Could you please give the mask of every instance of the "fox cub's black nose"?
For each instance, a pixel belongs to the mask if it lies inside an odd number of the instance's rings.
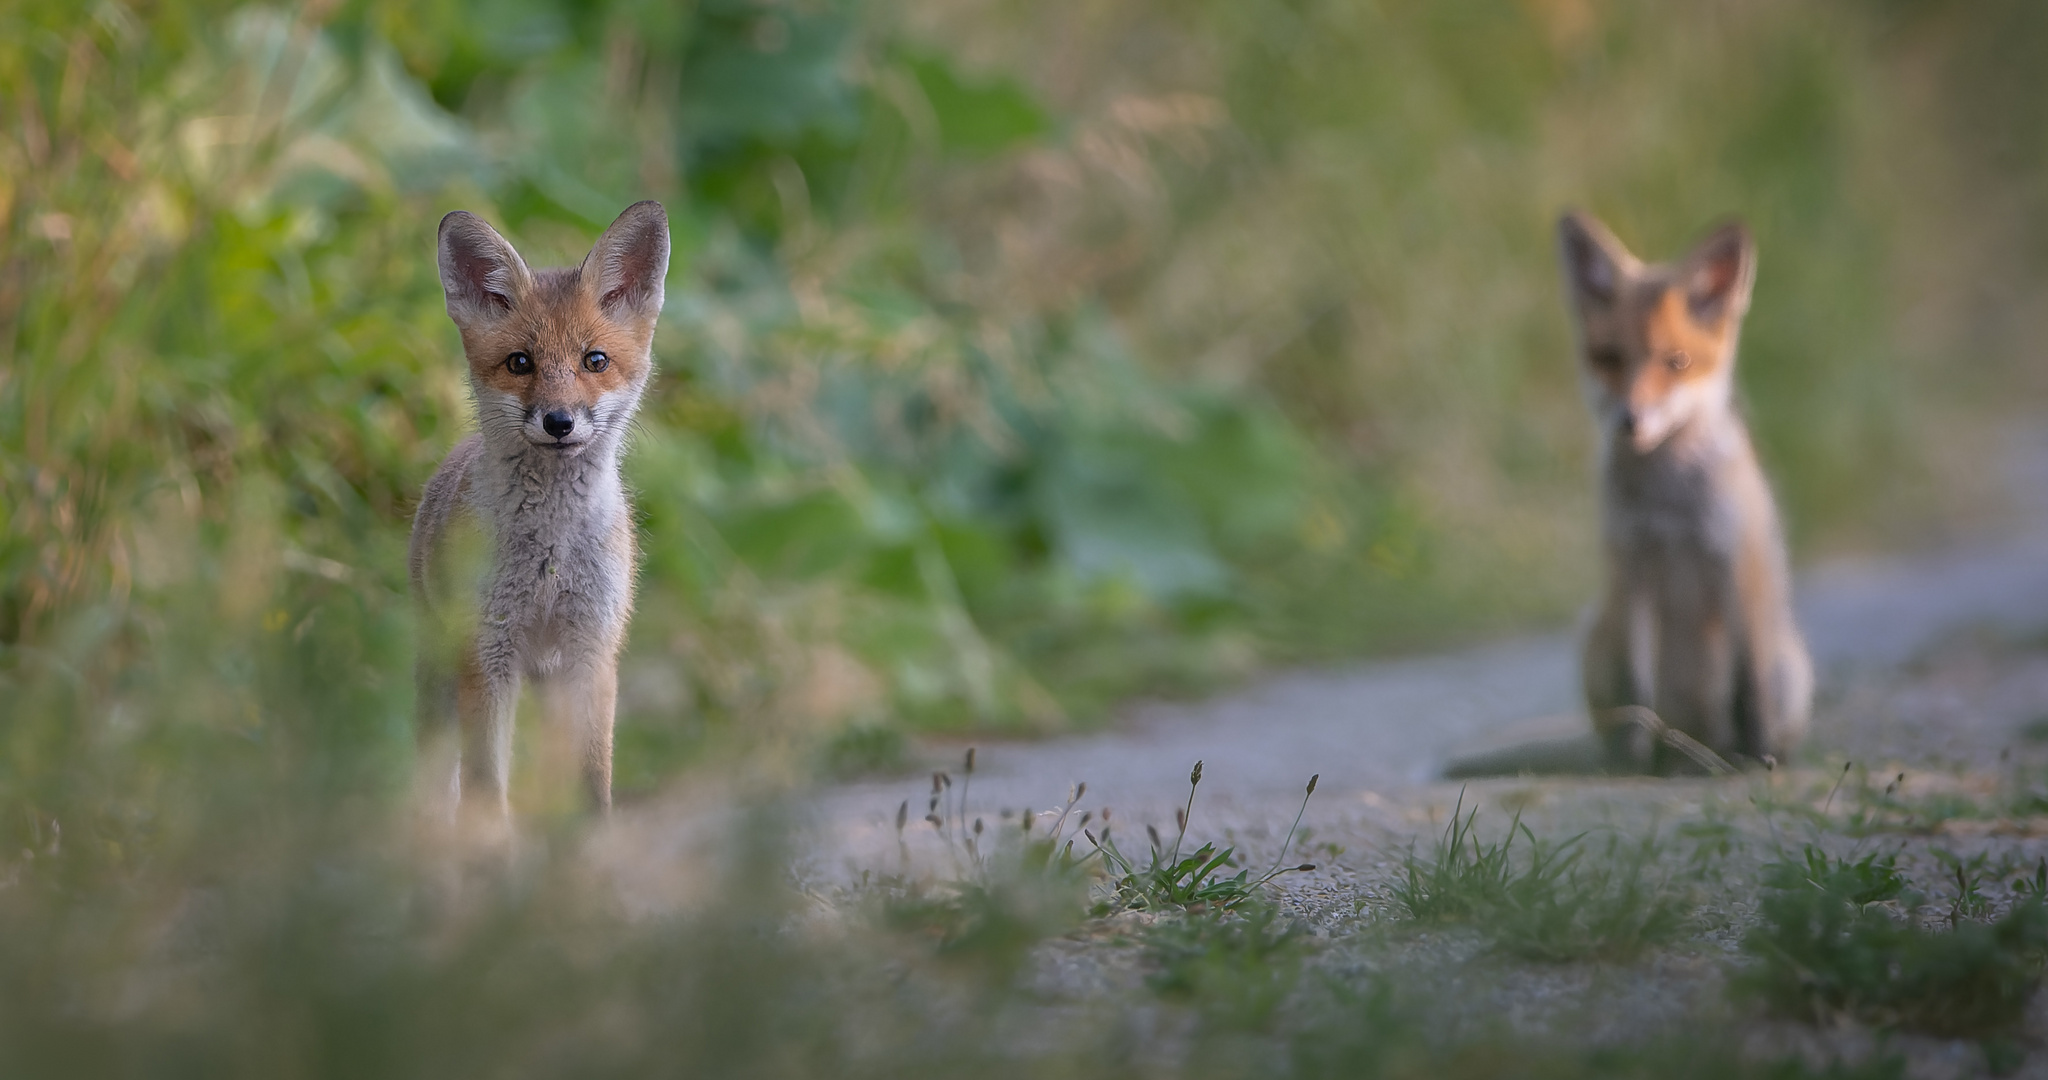
[[[557,410],[545,413],[540,421],[546,434],[558,439],[565,438],[574,430],[575,420],[568,411]]]

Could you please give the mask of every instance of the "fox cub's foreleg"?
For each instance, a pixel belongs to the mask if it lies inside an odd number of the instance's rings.
[[[1734,709],[1737,696],[1736,641],[1731,621],[1734,601],[1724,566],[1702,559],[1692,565],[1668,567],[1661,576],[1655,605],[1655,669],[1652,708],[1663,723],[1722,755],[1743,749],[1737,742]],[[1651,761],[1652,770],[1663,774],[1679,763],[1677,751],[1660,741]]]
[[[501,817],[509,812],[513,736],[518,704],[525,680],[512,642],[487,630],[456,648],[423,651],[419,665],[419,748],[428,797],[451,819],[461,806]],[[568,743],[590,805],[602,813],[611,807],[612,748],[617,694],[617,648],[600,647],[578,656],[533,682],[544,728],[554,741]]]
[[[523,681],[520,667],[487,635],[461,649],[422,654],[419,666],[419,750],[427,796],[443,817],[453,818],[462,807],[500,818],[509,813],[513,736]],[[613,738],[617,692],[616,651],[605,650],[580,658],[533,682],[545,730],[570,746],[589,805],[601,812],[610,810]]]
[[[1606,744],[1611,767],[1619,770],[1665,772],[1678,764],[1677,753],[1646,725],[1645,709],[1658,721],[1724,753],[1738,747],[1739,643],[1729,616],[1733,602],[1717,575],[1660,563],[1653,568],[1637,567],[1638,573],[1617,572],[1582,644],[1581,666],[1584,693],[1593,722]]]
[[[1784,757],[1804,739],[1813,684],[1810,658],[1781,604],[1742,595],[1713,575],[1702,581],[1665,566],[1648,582],[1614,584],[1588,627],[1581,647],[1582,690],[1595,726],[1606,744],[1611,766],[1619,770],[1663,772],[1678,764],[1678,758],[1638,721],[1637,706],[1650,710],[1663,725],[1684,733],[1717,752],[1759,760]]]
[[[1762,760],[1766,755],[1782,761],[1804,740],[1809,722],[1814,679],[1811,658],[1797,629],[1786,619],[1773,619],[1774,611],[1759,611],[1742,643],[1736,713],[1737,740],[1742,752]]]
[[[458,689],[457,709],[461,734],[460,768],[455,797],[461,802],[486,807],[500,816],[509,814],[513,735],[521,684],[517,654],[512,642],[503,636],[484,633],[465,654]]]
[[[460,807],[487,808],[502,816],[509,810],[512,737],[521,685],[518,668],[505,641],[491,642],[489,634],[465,632],[433,617],[441,612],[422,604],[424,637],[416,669],[418,693],[416,730],[423,798],[436,815],[452,820]]]
[[[1649,706],[1645,674],[1639,670],[1637,652],[1633,645],[1634,618],[1629,596],[1624,588],[1611,586],[1586,631],[1581,646],[1582,688],[1594,726],[1606,747],[1611,768],[1635,772],[1646,767],[1653,751],[1649,733],[1631,721],[1628,706]]]
[[[611,809],[612,752],[617,690],[617,665],[615,653],[607,651],[572,665],[540,681],[539,690],[546,722],[571,742],[589,803],[601,812]]]

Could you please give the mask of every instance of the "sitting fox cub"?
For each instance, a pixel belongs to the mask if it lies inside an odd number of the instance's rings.
[[[536,678],[551,730],[573,745],[589,796],[599,810],[609,809],[617,658],[631,613],[636,557],[634,525],[618,469],[623,441],[651,372],[651,348],[669,257],[668,223],[662,206],[649,200],[626,209],[577,267],[531,270],[499,233],[470,213],[453,211],[439,225],[439,265],[448,314],[461,332],[480,429],[456,446],[426,486],[414,525],[409,558],[413,589],[424,616],[419,671],[420,738],[428,782],[456,808],[466,795],[506,814],[514,715],[523,677]],[[458,537],[477,540],[483,553],[472,577],[461,574]]]
[[[1665,772],[1675,761],[1669,744],[1652,736],[1642,710],[1725,757],[1784,757],[1805,734],[1812,690],[1811,663],[1790,609],[1786,550],[1772,497],[1733,398],[1733,373],[1738,333],[1750,299],[1755,259],[1751,237],[1739,223],[1724,224],[1676,264],[1643,264],[1588,214],[1569,213],[1559,222],[1562,261],[1576,315],[1583,384],[1601,433],[1600,477],[1606,569],[1605,593],[1583,643],[1582,676],[1587,705],[1613,766]]]

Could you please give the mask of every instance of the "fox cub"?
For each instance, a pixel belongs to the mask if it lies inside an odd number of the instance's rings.
[[[1812,691],[1812,665],[1791,611],[1786,547],[1769,488],[1734,400],[1733,375],[1738,334],[1749,303],[1755,264],[1753,241],[1740,223],[1723,224],[1676,264],[1644,264],[1589,215],[1568,212],[1559,223],[1562,261],[1577,325],[1583,385],[1601,434],[1600,481],[1606,590],[1583,641],[1582,680],[1589,711],[1614,767],[1666,771],[1676,763],[1670,747],[1638,722],[1645,706],[1668,727],[1727,757],[1784,757],[1805,735]]]
[[[658,202],[645,201],[626,209],[576,267],[529,269],[514,248],[483,220],[463,211],[449,213],[439,225],[439,268],[449,316],[461,331],[479,430],[457,445],[428,482],[413,525],[409,561],[413,591],[424,616],[418,676],[420,736],[427,784],[455,810],[466,798],[507,814],[514,716],[523,678],[535,678],[551,734],[573,746],[589,799],[600,811],[610,808],[617,660],[631,612],[637,552],[630,505],[619,474],[622,444],[652,370],[651,343],[663,301],[670,246],[667,217]],[[465,533],[478,551],[465,576],[459,555]]]

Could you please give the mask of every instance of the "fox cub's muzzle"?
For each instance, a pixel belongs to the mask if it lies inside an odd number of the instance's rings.
[[[530,407],[526,412],[521,428],[526,440],[533,445],[559,450],[572,452],[585,446],[595,437],[597,428],[591,408],[555,405]]]

